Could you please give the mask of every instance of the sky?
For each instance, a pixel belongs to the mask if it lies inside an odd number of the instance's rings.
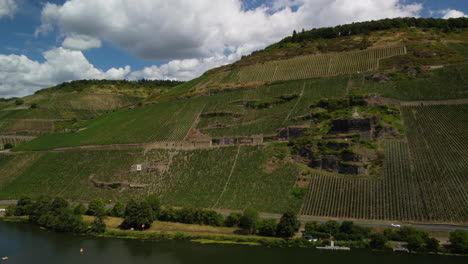
[[[207,70],[237,61],[243,56],[272,44],[291,34],[294,29],[298,30],[385,18],[402,17],[437,17],[446,18],[468,16],[468,0],[180,0],[0,0],[0,97],[24,96],[66,81],[85,79],[156,79],[189,80],[197,77]]]

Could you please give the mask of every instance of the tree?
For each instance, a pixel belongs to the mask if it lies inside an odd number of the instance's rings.
[[[93,233],[98,233],[96,234],[104,233],[106,230],[106,225],[104,221],[104,216],[96,216],[94,220],[92,224],[91,223],[90,231]]]
[[[15,99],[15,105],[21,105],[25,102],[21,99],[17,99],[16,101]]]
[[[439,240],[438,240],[434,238],[428,238],[425,242],[425,247],[426,251],[431,252],[438,252],[439,250],[440,245],[439,244]]]
[[[277,231],[276,232],[277,236],[284,238],[289,238],[295,235],[300,226],[300,223],[297,218],[295,214],[291,212],[288,212],[283,214],[277,227]]]
[[[8,205],[6,209],[5,216],[15,216],[16,214],[16,205],[12,204],[10,205]]]
[[[463,230],[456,230],[452,232],[450,232],[449,238],[450,244],[451,242],[451,247],[454,252],[464,254],[468,253],[468,232],[467,232]]]
[[[292,42],[296,42],[297,40],[297,34],[296,30],[293,30],[292,38]]]
[[[414,233],[412,234],[410,234],[407,238],[407,248],[411,251],[422,251],[422,246],[425,240],[423,238],[420,234]]]
[[[50,213],[54,215],[58,215],[63,212],[64,209],[68,208],[69,204],[64,198],[60,197],[56,197],[52,200],[50,208]]]
[[[243,214],[240,220],[239,227],[247,234],[253,234],[256,232],[258,224],[259,218],[258,212],[251,208],[249,208],[244,210]]]
[[[338,233],[340,225],[337,221],[331,220],[328,221],[320,225],[320,231],[326,233],[327,233],[330,235],[334,235],[337,233]]]
[[[27,197],[21,197],[18,201],[16,206],[15,215],[19,216],[30,215],[32,210],[33,202],[31,198]]]
[[[277,225],[278,227],[276,220],[274,219],[267,219],[260,221],[258,229],[258,234],[262,236],[268,236],[273,237],[276,235]]]
[[[105,206],[106,204],[104,200],[100,198],[95,198],[89,202],[88,208],[87,215],[96,216],[104,216],[105,214]]]
[[[413,227],[407,226],[403,226],[405,227],[401,227],[398,231],[398,234],[399,240],[408,242],[410,238],[414,239],[415,236],[419,236],[423,241],[429,238],[428,233]]]
[[[387,241],[387,238],[381,233],[373,233],[370,238],[371,238],[370,242],[369,243],[370,247],[374,249],[381,249],[385,248],[385,245]]]
[[[352,234],[353,232],[354,222],[352,221],[343,221],[340,226],[339,228],[339,232],[348,234]]]
[[[4,145],[4,149],[11,149],[15,146],[13,144],[9,143],[5,143]]]
[[[161,208],[160,202],[158,196],[155,194],[148,196],[146,200],[150,206],[154,215],[153,214],[153,219],[155,219],[155,220],[159,217]]]
[[[39,221],[42,216],[48,213],[51,207],[52,200],[50,197],[46,196],[41,196],[35,202],[30,215],[29,220],[34,223],[39,224]]]
[[[32,109],[39,108],[38,104],[36,103],[32,103],[34,104],[31,104],[30,108]]]
[[[242,214],[236,212],[232,212],[226,219],[225,222],[225,226],[230,227],[239,226],[241,217],[242,217]]]
[[[153,213],[152,209],[149,204],[145,201],[138,203],[134,200],[130,200],[127,205],[125,211],[125,217],[120,227],[124,229],[128,229],[132,228],[142,230],[150,228],[153,221],[154,221],[153,217]]]
[[[110,213],[111,216],[116,217],[124,217],[125,213],[125,206],[124,204],[120,202],[116,202],[113,207]]]
[[[88,210],[87,207],[80,203],[77,203],[73,208],[74,214],[81,215],[85,214],[87,211]]]
[[[311,234],[313,232],[318,232],[319,230],[319,224],[315,221],[308,221],[307,223],[306,221],[305,228],[305,233]]]

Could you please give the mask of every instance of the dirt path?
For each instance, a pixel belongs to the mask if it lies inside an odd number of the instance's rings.
[[[281,128],[284,124],[290,117],[296,108],[298,104],[302,98],[304,93],[305,87],[306,84],[304,83],[299,97],[298,99],[291,110],[281,124],[280,126]]]
[[[439,105],[451,105],[464,104],[468,104],[468,98],[463,99],[446,100],[434,101],[401,101],[400,104],[402,106],[420,106]]]

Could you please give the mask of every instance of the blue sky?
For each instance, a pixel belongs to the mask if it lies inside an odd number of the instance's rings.
[[[217,1],[199,0],[129,0],[125,1],[107,0],[72,0],[64,6],[65,0],[38,1],[34,0],[0,0],[0,30],[2,34],[0,45],[0,96],[24,95],[46,86],[73,79],[90,78],[121,78],[136,79],[143,78],[190,79],[199,75],[209,68],[232,62],[254,50],[262,48],[288,35],[295,28],[311,28],[380,18],[412,15],[428,17],[458,16],[468,14],[468,0],[372,0],[373,4],[367,4],[366,0],[244,0],[242,7],[238,0],[221,0]],[[344,1],[348,5],[346,10],[342,8]]]

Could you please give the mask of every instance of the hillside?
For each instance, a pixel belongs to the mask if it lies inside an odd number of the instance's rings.
[[[133,107],[149,98],[156,98],[174,86],[181,84],[183,82],[161,81],[152,81],[142,80],[137,82],[123,81],[93,80],[83,80],[60,84],[54,87],[41,90],[32,95],[21,98],[0,99],[0,150],[6,142],[15,145],[29,140],[37,136],[57,132],[62,132],[74,130],[82,123],[93,119],[105,113],[124,108]]]
[[[15,199],[24,194],[35,196],[45,193],[65,196],[71,199],[89,199],[98,196],[114,200],[125,200],[156,192],[167,205],[228,209],[241,209],[253,207],[265,212],[282,212],[291,209],[303,215],[339,218],[468,224],[468,114],[468,19],[437,20],[428,24],[422,20],[408,20],[405,27],[396,19],[337,27],[330,32],[349,32],[329,35],[330,29],[316,29],[293,35],[263,50],[254,53],[233,64],[210,70],[200,77],[172,88],[160,84],[131,88],[128,83],[87,84],[84,89],[64,85],[42,91],[23,99],[23,104],[17,106],[13,100],[0,103],[0,128],[17,137],[13,151],[0,154],[0,199]],[[12,128],[32,126],[37,135],[47,133],[32,140],[31,133],[23,134]],[[55,108],[62,116],[41,116],[39,110],[51,114]],[[56,129],[60,122],[68,122],[62,130]],[[54,129],[46,125],[46,121],[54,123]],[[90,114],[80,118],[77,113]]]

